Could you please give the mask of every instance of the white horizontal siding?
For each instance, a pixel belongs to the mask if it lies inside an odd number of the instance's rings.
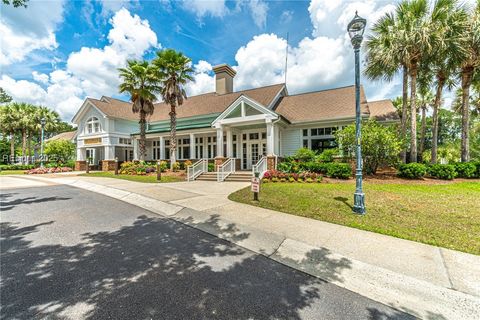
[[[288,130],[283,130],[281,133],[281,156],[286,156],[294,154],[296,151],[302,147],[302,133],[301,129],[286,129]]]

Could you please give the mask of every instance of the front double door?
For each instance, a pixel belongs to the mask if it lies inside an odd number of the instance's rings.
[[[266,141],[260,141],[247,141],[242,143],[242,170],[250,170],[253,165],[257,164],[257,163],[263,155],[266,155]]]

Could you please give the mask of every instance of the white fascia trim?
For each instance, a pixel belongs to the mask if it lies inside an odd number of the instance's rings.
[[[281,96],[283,91],[286,90],[286,86],[284,84],[279,91],[275,96],[274,98],[267,107],[270,110],[272,110],[273,107]]]
[[[106,114],[105,114],[93,104],[89,101],[88,102],[88,97],[83,103],[79,110],[77,112],[72,119],[72,123],[79,125],[78,121],[80,117],[81,118],[87,109],[87,106],[91,107],[98,111],[104,118],[108,118]]]
[[[279,117],[276,113],[271,110],[270,110],[258,102],[242,94],[242,95],[235,100],[230,106],[215,119],[212,123],[212,127],[216,127],[219,122],[220,121],[225,119],[225,117],[229,115],[235,108],[239,106],[239,104],[243,102],[248,104],[254,108],[258,111],[266,115],[270,115],[272,119],[276,119]]]
[[[331,123],[333,124],[338,122],[342,122],[355,121],[355,116],[352,117],[348,116],[350,117],[332,118],[328,119],[311,121],[290,123],[290,126],[299,127],[304,126],[308,126],[318,124],[322,124]],[[369,115],[364,114],[361,116],[362,120],[367,120],[369,119]]]

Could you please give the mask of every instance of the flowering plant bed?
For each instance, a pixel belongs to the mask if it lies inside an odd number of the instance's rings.
[[[321,182],[322,176],[316,173],[312,172],[290,173],[286,173],[281,171],[275,170],[268,170],[264,175],[261,181],[265,183],[272,182],[297,182],[301,183],[305,182],[306,183]]]
[[[42,168],[38,167],[40,168],[37,168],[25,171],[25,174],[43,174],[54,173],[67,172],[71,172],[72,170],[72,168],[68,167],[63,167],[49,168],[45,168],[47,167]]]

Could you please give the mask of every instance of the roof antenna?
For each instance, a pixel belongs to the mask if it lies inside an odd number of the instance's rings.
[[[289,38],[289,34],[287,31],[286,42],[286,49],[285,66],[285,73],[284,71],[285,77],[285,87],[287,83],[287,76],[288,60],[288,44]]]

